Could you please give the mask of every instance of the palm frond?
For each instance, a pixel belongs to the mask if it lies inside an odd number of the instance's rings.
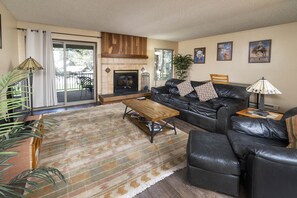
[[[28,138],[32,137],[37,138],[41,138],[44,132],[39,128],[42,124],[42,127],[51,127],[53,123],[46,121],[38,121],[26,122],[21,120],[17,121],[20,114],[14,110],[17,109],[30,109],[24,104],[28,97],[23,97],[28,94],[28,86],[18,85],[18,88],[14,87],[16,83],[28,77],[27,72],[16,70],[12,70],[5,75],[0,77],[0,154],[0,182],[1,180],[1,174],[13,166],[8,160],[18,154],[12,148],[17,146]],[[57,179],[66,182],[65,178],[59,170],[54,168],[41,167],[33,170],[26,170],[14,178],[7,184],[0,183],[0,197],[23,197],[23,191],[32,192],[32,190],[40,187],[45,182],[56,186]],[[8,95],[14,95],[16,93],[21,97],[17,98],[7,98]]]
[[[22,70],[19,70],[15,69],[11,71],[10,71],[5,75],[1,76],[0,81],[0,92],[6,92],[6,91],[9,86],[14,84],[28,77],[28,73]]]
[[[66,183],[65,177],[62,174],[58,169],[49,167],[41,167],[36,169],[23,171],[23,172],[11,180],[8,185],[11,186],[17,186],[19,190],[20,189],[25,191],[30,192],[35,189],[41,187],[41,181],[51,184],[55,186],[58,179]],[[28,185],[26,187],[25,183],[26,184]]]

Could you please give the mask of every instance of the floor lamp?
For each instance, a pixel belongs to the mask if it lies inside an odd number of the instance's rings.
[[[260,98],[259,109],[254,112],[256,114],[262,116],[267,116],[268,114],[264,109],[264,95],[269,94],[281,94],[281,92],[276,88],[267,80],[263,77],[245,89],[249,92],[260,94]],[[257,98],[258,100],[258,97]]]
[[[33,113],[33,72],[37,70],[42,70],[43,68],[36,60],[30,57],[23,61],[17,68],[20,70],[25,70],[29,71],[29,75],[30,89],[30,101],[31,109],[30,113],[32,117]]]

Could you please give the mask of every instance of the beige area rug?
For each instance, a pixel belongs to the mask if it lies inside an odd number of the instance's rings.
[[[185,167],[186,153],[186,147],[188,135],[177,129],[177,135],[174,135],[174,131],[170,130],[160,133],[154,137],[154,143],[150,143],[149,136],[128,120],[122,118],[125,107],[123,104],[112,104],[84,109],[76,111],[71,111],[54,114],[47,116],[57,121],[57,126],[47,133],[42,144],[40,166],[49,166],[57,168],[64,174],[68,182],[67,184],[60,182],[57,188],[49,186],[45,186],[32,194],[27,194],[26,197],[49,197],[53,198],[60,197],[77,197],[81,198],[86,197],[132,197],[181,168]]]

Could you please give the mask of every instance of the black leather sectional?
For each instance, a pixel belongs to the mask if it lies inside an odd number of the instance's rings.
[[[205,132],[195,130],[190,132],[188,144],[188,178],[191,183],[195,185],[235,196],[239,196],[238,179],[242,178],[247,187],[248,197],[255,198],[264,198],[262,197],[277,198],[281,197],[292,198],[297,196],[297,150],[286,148],[289,143],[286,128],[285,119],[297,114],[297,108],[293,108],[285,113],[282,119],[278,121],[270,119],[241,117],[234,116],[231,118],[232,130],[229,130],[226,135]]]
[[[173,108],[181,112],[179,118],[185,121],[200,127],[209,131],[218,131],[224,134],[230,127],[230,117],[238,111],[247,107],[249,99],[250,93],[247,92],[244,87],[237,86],[225,84],[214,84],[214,87],[217,93],[218,97],[214,99],[204,102],[199,101],[198,97],[196,92],[194,91],[184,97],[180,96],[177,85],[185,80],[171,79],[165,83],[165,86],[159,87],[153,87],[151,91],[151,96],[152,100]],[[206,82],[191,81],[191,85],[194,87],[204,84]]]

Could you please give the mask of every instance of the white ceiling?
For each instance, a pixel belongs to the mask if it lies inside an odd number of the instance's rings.
[[[297,0],[1,0],[2,2],[15,17],[19,21],[39,23],[67,27],[109,32],[141,36],[157,39],[176,41],[184,40],[245,30],[297,21]]]

